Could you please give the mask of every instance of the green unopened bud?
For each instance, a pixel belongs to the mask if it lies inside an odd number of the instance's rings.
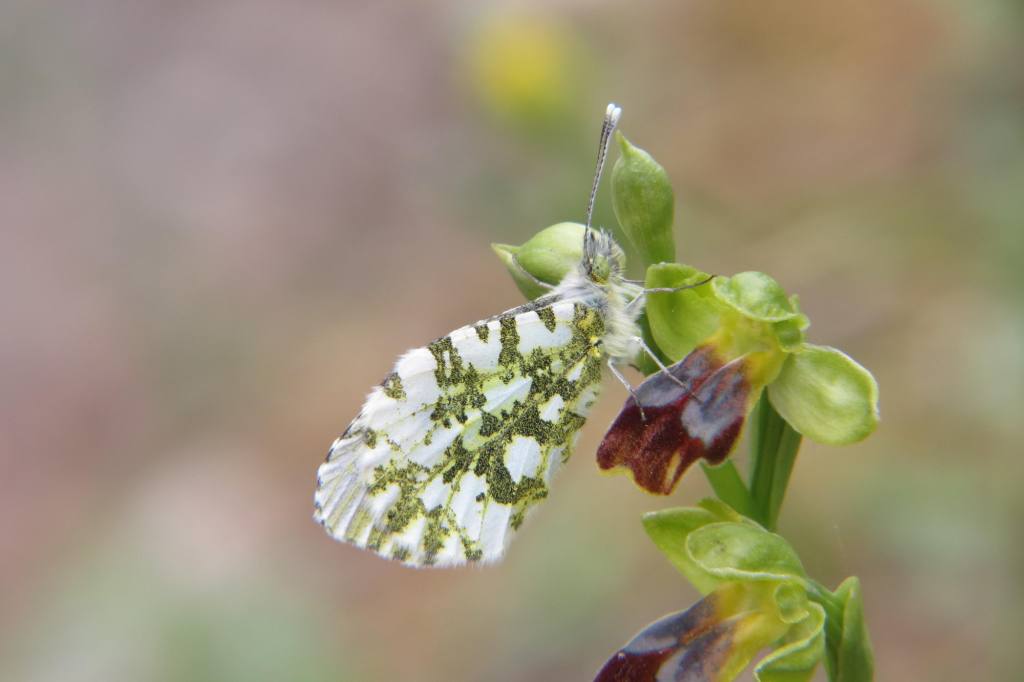
[[[646,151],[634,146],[620,133],[615,133],[621,149],[621,154],[614,165],[611,176],[613,206],[618,222],[646,265],[675,261],[675,247],[672,229],[674,213],[674,195],[665,170]]]
[[[551,226],[540,231],[521,246],[492,244],[492,248],[508,269],[520,291],[530,300],[549,292],[540,282],[555,286],[581,261],[585,227],[579,223],[563,222]]]

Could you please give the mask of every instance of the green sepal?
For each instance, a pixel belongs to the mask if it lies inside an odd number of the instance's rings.
[[[861,440],[874,431],[878,422],[878,386],[870,372],[839,350],[828,347],[806,344],[787,357],[777,378],[768,386],[768,395],[773,406],[796,431],[817,442],[836,445],[853,443]]]
[[[799,320],[801,316],[795,298],[788,298],[780,285],[769,275],[759,272],[744,272],[728,277],[717,277],[711,282],[713,290],[718,299],[746,317],[758,321],[772,323],[788,320]],[[806,327],[806,318],[803,319]]]
[[[806,616],[795,623],[785,635],[784,644],[766,656],[755,668],[754,675],[759,682],[805,682],[812,679],[816,666],[823,657],[825,650],[825,610],[817,603],[805,602]]]
[[[583,238],[585,227],[579,223],[562,222],[543,229],[520,246],[501,244],[492,244],[492,248],[508,269],[520,291],[531,300],[550,291],[538,284],[536,280],[555,286],[581,261]]]
[[[722,308],[709,284],[669,293],[647,293],[646,310],[653,338],[661,350],[675,361],[681,360],[719,327]],[[708,279],[708,274],[690,266],[672,263],[650,265],[647,270],[645,284],[646,288],[673,288],[698,284]]]
[[[664,554],[678,571],[698,590],[705,595],[713,591],[719,581],[699,567],[687,551],[686,541],[690,533],[704,526],[715,523],[721,520],[718,515],[706,509],[696,508],[676,508],[646,513],[642,518],[644,528],[660,551]]]
[[[645,265],[675,261],[675,246],[672,228],[674,216],[674,195],[666,171],[646,151],[632,145],[619,131],[614,134],[622,152],[613,167],[611,175],[613,208],[617,219],[623,231],[634,246]]]

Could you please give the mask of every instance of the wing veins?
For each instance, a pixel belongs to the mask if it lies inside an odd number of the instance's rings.
[[[560,395],[564,401],[556,419],[548,424],[548,428],[557,428],[565,415],[577,406],[585,388],[590,384],[581,377],[567,396],[554,385],[566,379],[579,362],[586,362],[589,347],[572,354],[569,348],[556,355],[563,365],[559,371],[551,373],[552,391],[537,390],[535,365],[543,365],[545,358],[550,365],[551,355],[537,354],[537,349],[519,361],[515,375],[531,378],[530,389],[522,401],[514,400],[510,416],[503,420],[498,430],[486,436],[478,436],[483,439],[470,449],[463,446],[461,433],[446,450],[447,457],[426,469],[426,477],[414,485],[415,496],[422,499],[423,493],[433,480],[440,477],[444,480],[445,472],[458,463],[447,451],[457,444],[465,450],[465,464],[456,469],[450,480],[444,482],[449,488],[444,504],[439,505],[446,521],[457,534],[466,552],[479,549],[479,539],[474,540],[457,520],[452,504],[466,474],[473,471],[487,482],[488,493],[484,498],[481,516],[485,515],[492,501],[518,508],[523,507],[522,502],[531,498],[526,494],[505,504],[495,499],[492,489],[492,467],[499,463],[504,468],[504,462],[495,462],[505,451],[493,446],[506,442],[519,433],[543,403],[555,395]],[[538,441],[541,451],[541,460],[537,471],[543,471],[549,466],[552,452],[558,443],[542,443]],[[473,407],[473,411],[461,425],[463,429],[472,423],[482,421],[485,410]],[[435,424],[425,437],[404,450],[407,457],[435,433],[439,426]],[[484,375],[482,381],[486,383],[505,374],[509,369],[499,368]],[[426,403],[412,412],[409,416],[436,409],[436,403]],[[482,456],[489,450],[492,459],[482,471],[478,471]],[[567,436],[582,427],[584,416],[579,415],[579,425],[568,430]],[[428,514],[437,509],[423,509]],[[399,528],[384,531],[400,532]]]

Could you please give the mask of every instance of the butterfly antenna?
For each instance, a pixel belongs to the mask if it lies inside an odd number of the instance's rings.
[[[612,134],[616,127],[621,115],[621,108],[611,102],[607,107],[601,131],[597,160],[594,179],[587,206],[586,215],[586,229],[588,236],[591,229],[593,209]]]

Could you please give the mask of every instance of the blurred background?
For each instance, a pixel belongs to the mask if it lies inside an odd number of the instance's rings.
[[[500,566],[416,572],[331,541],[310,519],[315,469],[399,352],[522,301],[488,243],[519,243],[549,223],[582,219],[601,113],[609,100],[623,105],[622,131],[666,166],[676,190],[679,258],[719,274],[762,269],[801,297],[812,341],[841,347],[875,372],[881,387],[883,423],[871,439],[842,449],[805,444],[780,523],[812,574],[831,587],[852,573],[862,578],[880,680],[1000,680],[1020,677],[1024,512],[1021,408],[1024,388],[1024,7],[1014,0],[856,0],[468,3],[90,0],[60,3],[8,0],[0,10],[0,621],[0,680],[585,680],[642,625],[697,598],[640,529],[641,512],[694,502],[709,491],[700,474],[688,476],[672,499],[647,498],[623,478],[598,476],[592,452],[625,395],[611,380],[575,456]],[[605,190],[597,221],[615,224]]]

